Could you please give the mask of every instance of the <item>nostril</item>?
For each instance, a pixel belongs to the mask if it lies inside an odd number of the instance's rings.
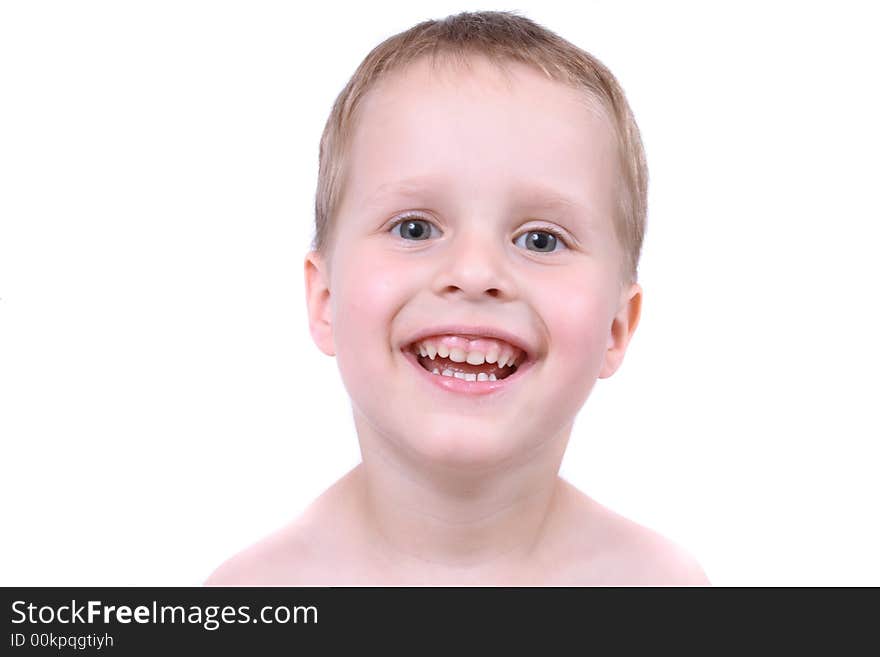
[[[498,298],[502,293],[500,289],[496,288],[490,288],[486,290],[486,294],[487,294],[493,298]],[[449,285],[445,287],[445,292],[450,293],[460,292],[464,292],[464,289],[458,286],[454,285]]]

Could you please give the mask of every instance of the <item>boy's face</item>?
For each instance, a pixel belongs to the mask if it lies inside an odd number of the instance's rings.
[[[336,238],[327,262],[312,252],[306,259],[307,294],[312,335],[323,352],[334,355],[351,398],[361,442],[433,464],[493,466],[550,453],[561,459],[571,424],[598,377],[609,377],[619,365],[638,320],[641,296],[638,285],[620,285],[623,256],[611,223],[615,205],[615,140],[608,120],[579,93],[524,66],[512,63],[510,82],[490,63],[477,59],[471,71],[446,67],[437,72],[424,60],[385,79],[363,100],[349,154],[344,194],[337,217]],[[472,394],[437,385],[408,352],[415,336],[448,325],[496,327],[516,336],[529,352],[529,364],[492,394]],[[561,233],[555,244],[544,231],[548,227]]]

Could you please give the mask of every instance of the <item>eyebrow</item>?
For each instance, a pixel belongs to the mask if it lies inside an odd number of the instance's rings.
[[[578,200],[553,188],[534,183],[518,186],[514,196],[516,205],[531,208],[559,210],[585,210],[589,217],[593,214],[591,207],[583,200]]]
[[[426,192],[430,192],[444,185],[442,179],[431,177],[417,177],[380,184],[367,199],[365,204],[370,205],[378,204],[387,198],[398,197],[408,197],[423,196]]]

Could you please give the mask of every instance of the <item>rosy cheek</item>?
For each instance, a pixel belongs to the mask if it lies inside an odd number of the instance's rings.
[[[341,368],[348,360],[363,359],[365,354],[376,354],[376,347],[387,334],[394,313],[400,304],[400,279],[394,267],[379,261],[374,257],[349,251],[346,255],[348,259],[344,261],[344,271],[339,271],[338,286],[335,292],[334,309],[335,332],[337,339],[337,353]]]
[[[552,294],[545,305],[545,319],[551,334],[555,355],[564,359],[567,369],[581,377],[598,370],[603,358],[607,334],[604,318],[607,312],[603,298],[589,287],[580,284],[566,287],[566,294]]]
[[[347,277],[344,304],[339,310],[347,317],[355,311],[359,320],[367,321],[368,326],[372,326],[393,306],[400,287],[395,281],[399,279],[394,270],[373,260],[355,262],[353,267],[347,272]]]

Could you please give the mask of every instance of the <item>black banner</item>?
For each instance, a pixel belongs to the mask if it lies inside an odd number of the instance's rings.
[[[429,648],[461,649],[479,642],[497,649],[504,644],[545,650],[551,647],[589,649],[611,644],[616,651],[639,647],[660,648],[708,647],[784,648],[807,638],[813,648],[821,646],[822,633],[841,621],[845,626],[826,647],[838,649],[869,630],[877,606],[846,605],[854,593],[836,589],[777,589],[665,588],[305,588],[271,587],[115,588],[6,588],[2,590],[6,631],[2,654],[42,653],[140,655],[206,653],[271,654],[301,649],[334,655],[354,648],[403,648],[416,655]],[[876,590],[862,591],[876,600]],[[877,643],[872,637],[861,647]],[[747,637],[760,637],[758,644]]]

